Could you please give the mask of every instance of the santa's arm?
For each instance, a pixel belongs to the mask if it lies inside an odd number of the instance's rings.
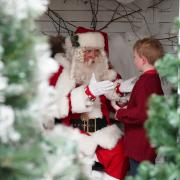
[[[60,67],[58,71],[50,78],[50,85],[55,87],[56,95],[56,99],[55,97],[56,105],[56,118],[61,119],[67,117],[71,112],[74,113],[78,113],[87,112],[91,109],[89,108],[92,103],[88,97],[85,92],[85,86],[81,85],[82,86],[76,87],[76,85],[75,80],[70,77],[70,63],[69,65],[67,59],[59,55],[58,58],[59,63],[60,61]]]
[[[79,112],[77,113],[87,112],[91,111],[93,102],[96,98],[96,97],[104,94],[108,91],[114,88],[114,86],[112,82],[110,81],[96,81],[96,79],[94,74],[93,72],[89,85],[87,86],[81,86],[78,88],[74,89],[71,93],[71,98],[72,112],[75,113]]]
[[[67,70],[64,70],[59,78],[56,86],[57,96],[57,118],[63,118],[69,115],[70,112],[75,113],[82,113],[91,111],[93,102],[92,102],[96,97],[104,94],[108,91],[114,88],[113,83],[110,81],[101,81],[97,82],[94,75],[92,75],[92,77],[88,86],[80,85],[82,86],[76,87],[75,86],[75,81],[68,77],[69,74]],[[66,86],[64,85],[65,83],[66,81]]]
[[[57,113],[56,118],[63,118],[67,117],[70,113],[80,113],[89,112],[91,110],[92,102],[88,97],[85,92],[85,86],[80,86],[76,88],[74,88],[67,94],[63,96],[59,96],[58,99],[56,106],[57,104]]]
[[[83,85],[73,89],[70,93],[69,98],[69,102],[70,106],[69,106],[71,109],[72,113],[77,113],[90,112],[92,109],[93,102],[96,98],[96,97],[104,94],[108,91],[114,88],[114,86],[112,82],[110,81],[96,81],[95,76],[93,73],[90,82],[88,86],[83,86]]]

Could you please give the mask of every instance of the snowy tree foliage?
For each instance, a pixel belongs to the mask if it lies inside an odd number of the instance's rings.
[[[54,95],[54,90],[48,84],[48,80],[50,75],[57,70],[58,66],[54,60],[50,58],[50,54],[49,47],[44,37],[35,36],[36,29],[35,20],[46,10],[48,2],[44,0],[0,0],[0,88],[0,179],[8,180],[43,179],[49,180],[56,179],[80,179],[83,177],[81,171],[81,164],[78,158],[78,150],[76,146],[76,142],[79,134],[71,129],[59,126],[55,128],[53,132],[42,132],[42,122],[52,118],[56,110]],[[73,138],[68,135],[73,133]]]

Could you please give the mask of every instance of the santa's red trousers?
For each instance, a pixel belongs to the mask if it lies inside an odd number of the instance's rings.
[[[99,161],[104,167],[107,174],[113,177],[118,179],[123,180],[126,174],[129,167],[129,165],[127,157],[125,157],[124,151],[123,138],[121,138],[118,142],[116,146],[111,150],[104,149],[100,147],[98,147],[96,151],[96,155]]]

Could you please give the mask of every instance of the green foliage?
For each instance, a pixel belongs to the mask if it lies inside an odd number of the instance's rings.
[[[6,92],[6,100],[5,104],[12,106],[16,108],[25,108],[27,104],[33,96],[35,89],[28,87],[31,87],[33,83],[32,77],[34,72],[34,68],[36,64],[36,60],[34,56],[34,46],[37,38],[34,34],[35,26],[34,21],[35,20],[31,18],[27,19],[28,18],[18,21],[14,18],[3,13],[2,6],[0,13],[0,27],[1,41],[1,45],[3,49],[1,56],[2,61],[5,65],[1,73],[8,78],[8,83],[15,85],[23,85],[23,91],[19,94],[11,91],[10,93]]]
[[[34,49],[37,37],[35,36],[33,32],[35,28],[34,19],[29,17],[18,21],[15,14],[14,17],[7,14],[1,5],[0,12],[0,29],[1,61],[3,62],[4,66],[0,73],[8,79],[8,88],[5,92],[5,100],[4,104],[8,105],[14,108],[16,115],[15,129],[20,133],[21,137],[19,141],[15,142],[11,141],[7,143],[1,143],[0,148],[0,179],[12,180],[31,179],[36,179],[41,177],[45,169],[45,160],[43,150],[42,150],[40,141],[41,137],[40,131],[34,126],[32,121],[31,116],[26,110],[27,105],[31,102],[34,94],[37,89],[32,87],[33,83],[33,79],[34,67],[36,64]],[[15,87],[20,87],[21,91],[15,91]],[[21,109],[21,112],[17,113],[17,109]]]
[[[176,90],[177,88],[179,80],[180,82],[180,77],[176,74],[178,74],[178,67],[180,66],[180,62],[178,57],[171,54],[166,54],[162,60],[158,61],[157,60],[156,66],[162,78],[164,78],[170,82],[173,86]]]
[[[17,130],[21,133],[21,137],[20,141],[16,142],[10,142],[7,144],[3,144],[2,142],[0,149],[0,179],[12,180],[31,179],[37,179],[41,177],[45,170],[46,165],[45,164],[45,155],[41,146],[42,137],[39,130],[34,125],[29,117],[20,117],[16,119],[16,125],[15,123],[16,130]]]
[[[46,8],[40,3],[46,4],[46,1],[36,0],[29,1],[23,0],[19,1],[9,0],[0,0],[0,82],[4,83],[0,87],[0,180],[29,180],[52,179],[56,180],[77,179],[86,179],[82,174],[82,168],[78,156],[77,145],[74,140],[76,137],[71,138],[68,133],[70,130],[63,127],[56,127],[55,133],[43,134],[42,131],[42,120],[50,118],[49,111],[44,110],[49,104],[53,104],[52,100],[46,96],[44,97],[46,101],[42,102],[42,95],[37,93],[39,93],[40,85],[45,84],[43,91],[48,93],[44,93],[49,96],[47,88],[49,88],[48,84],[49,72],[53,73],[53,68],[47,67],[47,63],[49,66],[54,65],[49,58],[50,53],[46,43],[44,43],[45,39],[34,34],[36,30],[35,20]],[[41,62],[45,64],[45,68],[39,68]]]
[[[177,139],[180,127],[180,120],[177,113],[177,106],[178,106],[177,102],[178,96],[175,94],[170,97],[160,97],[153,95],[150,101],[149,120],[146,126],[149,130],[149,136],[151,140],[152,144],[153,144],[157,147],[159,152],[167,157],[172,158],[173,158],[177,155],[173,153],[175,153],[177,149]]]
[[[162,164],[153,165],[148,162],[144,161],[140,166],[138,175],[135,177],[129,177],[125,179],[128,180],[162,180],[160,179],[167,180],[179,180],[179,171],[178,166],[173,163],[170,163],[166,162],[166,163],[162,165]]]

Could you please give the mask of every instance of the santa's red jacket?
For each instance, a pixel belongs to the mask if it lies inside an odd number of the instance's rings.
[[[99,130],[95,132],[89,136],[84,134],[82,139],[80,140],[80,144],[82,148],[83,154],[91,155],[95,152],[99,161],[104,167],[107,174],[114,178],[122,180],[125,176],[127,171],[128,165],[127,159],[125,158],[124,151],[123,139],[120,129],[115,125],[110,125],[109,116],[109,112],[106,104],[108,99],[114,100],[120,97],[115,91],[110,93],[105,96],[97,97],[92,106],[90,112],[87,105],[89,100],[84,90],[86,85],[77,86],[75,80],[71,78],[70,74],[70,70],[71,66],[69,61],[62,57],[57,55],[55,59],[60,59],[60,63],[58,71],[50,78],[50,85],[54,86],[56,90],[57,94],[57,104],[58,106],[56,118],[60,118],[63,123],[67,125],[71,125],[70,120],[72,118],[79,116],[81,113],[88,112],[88,117],[99,118],[105,117],[109,125],[106,127]],[[114,70],[108,70],[108,79],[113,80],[116,78],[117,74]]]

